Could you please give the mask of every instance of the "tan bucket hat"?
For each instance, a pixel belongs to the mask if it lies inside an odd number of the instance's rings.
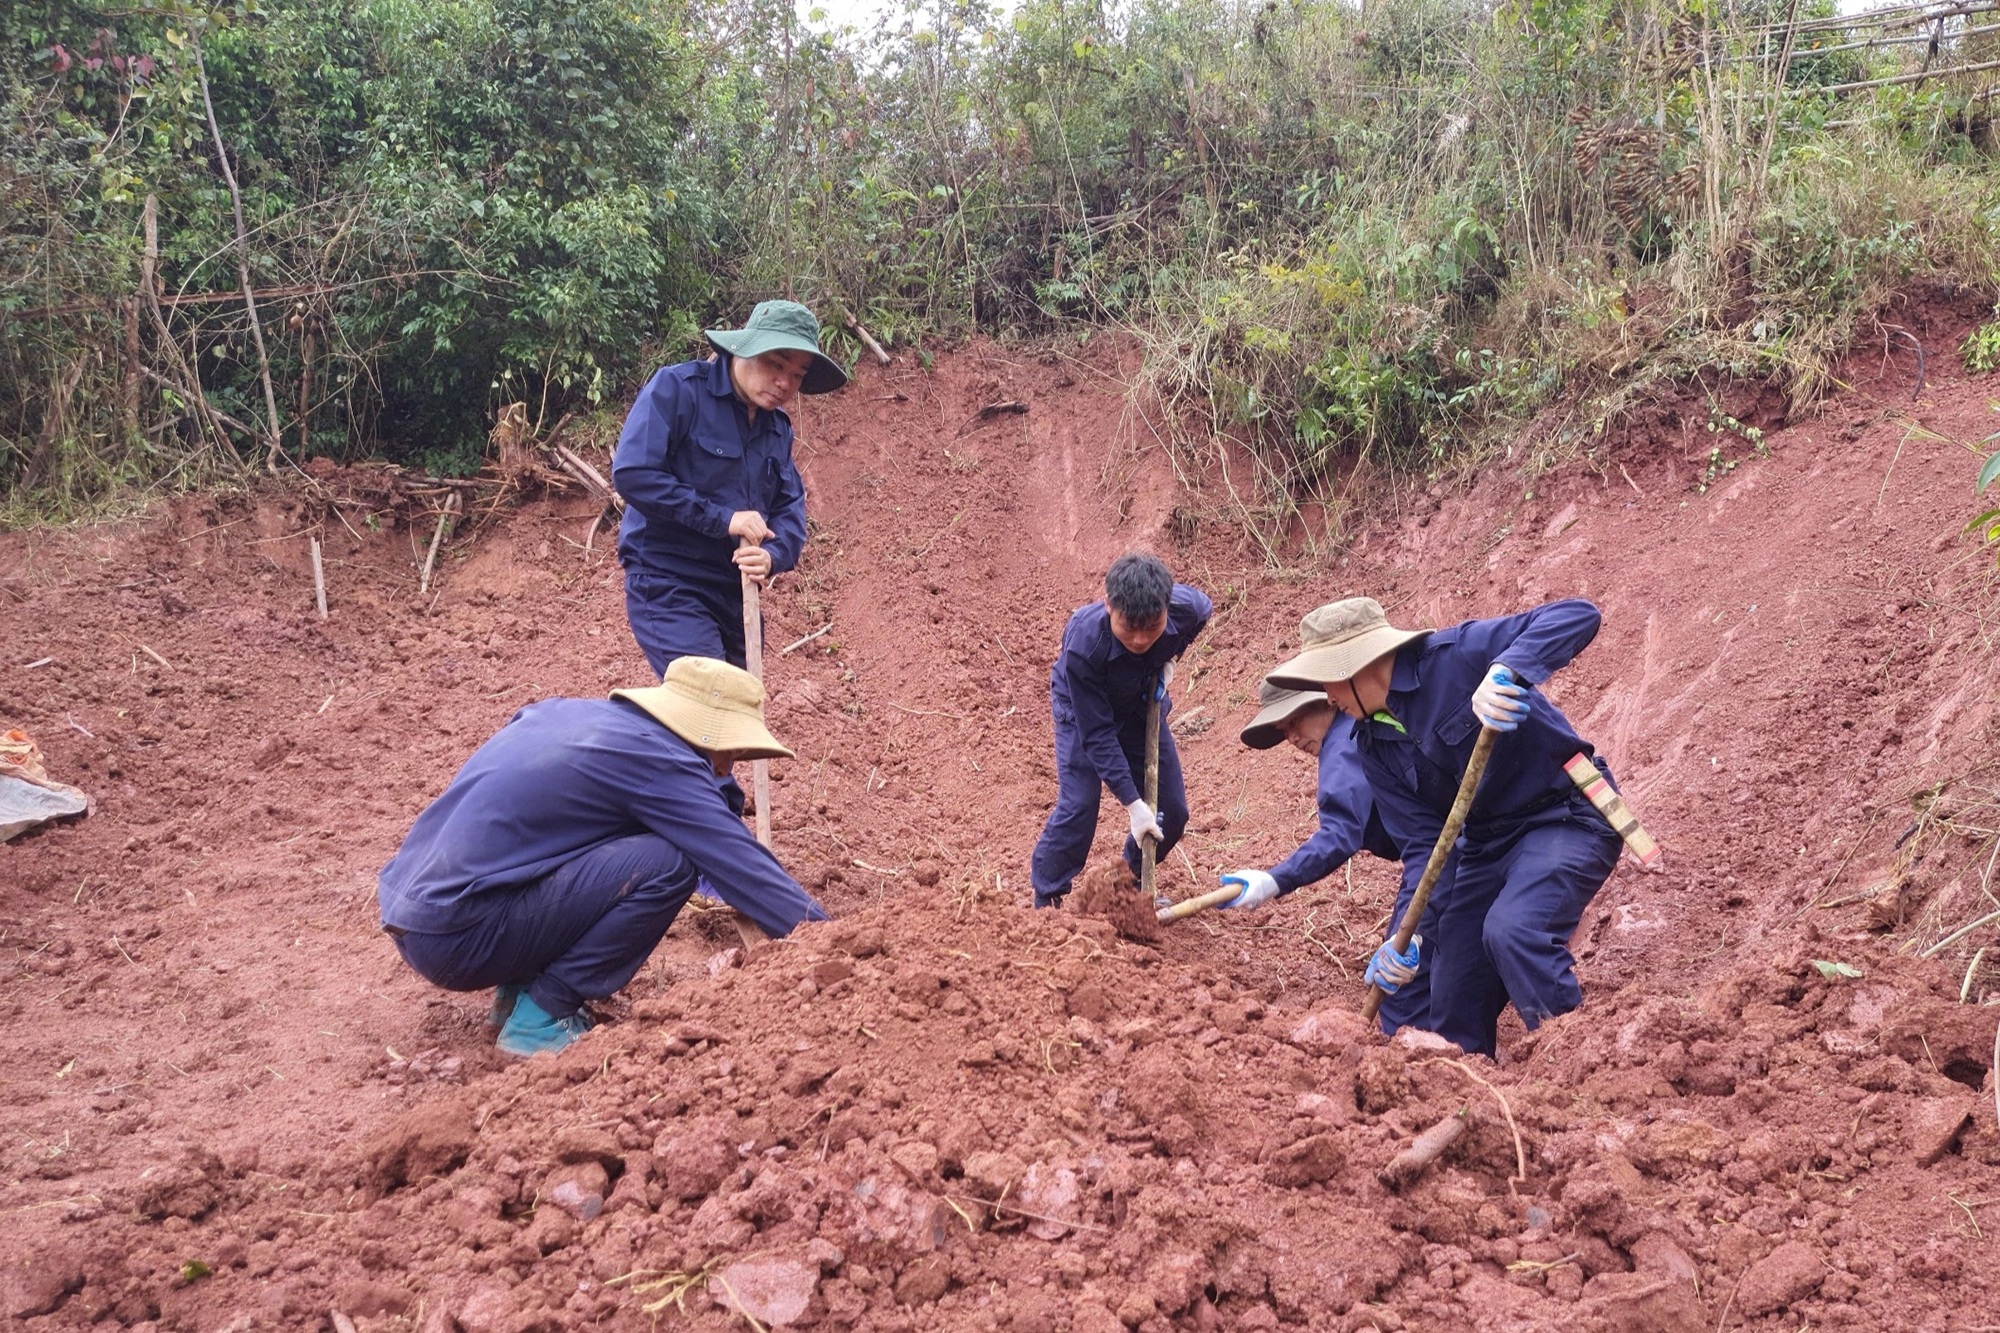
[[[1262,750],[1273,748],[1285,739],[1280,725],[1306,708],[1315,705],[1327,706],[1327,700],[1321,689],[1303,690],[1285,689],[1266,680],[1259,687],[1259,712],[1240,732],[1242,742],[1251,748]]]
[[[764,689],[759,681],[747,672],[717,659],[685,656],[670,663],[660,686],[612,691],[611,698],[632,701],[688,743],[705,751],[727,751],[744,758],[793,758],[795,753],[777,741],[763,724]]]
[[[1266,682],[1283,689],[1318,690],[1326,683],[1348,680],[1369,663],[1409,642],[1429,634],[1429,630],[1401,631],[1389,625],[1383,608],[1373,598],[1357,597],[1335,602],[1312,610],[1300,622],[1301,652],[1266,674]]]

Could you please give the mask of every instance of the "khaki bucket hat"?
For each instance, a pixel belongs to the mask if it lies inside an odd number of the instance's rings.
[[[687,656],[671,662],[659,687],[614,690],[610,697],[632,701],[688,743],[705,751],[727,751],[744,758],[793,758],[795,753],[777,741],[765,727],[762,715],[764,691],[760,682],[747,672],[717,659]]]
[[[1315,609],[1300,620],[1301,652],[1266,674],[1266,682],[1283,689],[1318,690],[1327,683],[1347,680],[1376,659],[1431,632],[1427,630],[1406,631],[1390,627],[1383,609],[1373,598],[1358,597],[1341,600]]]
[[[791,300],[772,300],[757,304],[743,328],[706,330],[706,339],[719,350],[733,356],[751,358],[770,351],[789,350],[808,352],[814,360],[801,381],[799,392],[810,395],[840,390],[848,381],[848,374],[820,349],[820,325],[809,308]]]
[[[1260,710],[1240,734],[1242,742],[1251,748],[1263,750],[1275,747],[1284,740],[1281,724],[1313,705],[1327,706],[1327,700],[1321,689],[1299,690],[1283,688],[1265,680],[1259,687]]]

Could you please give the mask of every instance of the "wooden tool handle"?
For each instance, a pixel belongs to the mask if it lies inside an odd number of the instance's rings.
[[[763,678],[763,639],[759,583],[748,575],[740,573],[743,607],[746,669],[761,682]],[[772,846],[768,761],[764,759],[752,760],[752,789],[755,808],[756,839],[768,849]],[[732,912],[733,921],[746,953],[770,937],[741,913]],[[739,546],[751,544],[739,541]]]
[[[1182,919],[1208,909],[1221,906],[1236,899],[1243,891],[1240,885],[1229,885],[1156,910],[1156,919],[1162,924]]]
[[[763,678],[763,653],[760,587],[756,580],[745,573],[740,575],[742,591],[746,662],[747,670],[761,682]],[[752,765],[757,840],[768,848],[772,845],[769,793],[768,760],[756,759]]]
[[[1159,819],[1158,800],[1160,750],[1161,701],[1156,697],[1149,702],[1147,711],[1144,786],[1144,798],[1157,823]],[[1141,862],[1140,889],[1147,902],[1155,900],[1157,878],[1156,867],[1157,841],[1150,837],[1142,837],[1141,841]]]
[[[1393,938],[1396,952],[1404,952],[1416,931],[1433,889],[1461,833],[1499,732],[1495,728],[1482,724],[1453,803],[1415,891]],[[1362,1010],[1364,1020],[1374,1023],[1387,992],[1371,982]]]

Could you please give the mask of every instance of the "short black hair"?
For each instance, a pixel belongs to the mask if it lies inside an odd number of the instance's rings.
[[[1173,586],[1173,578],[1167,566],[1159,558],[1146,554],[1128,553],[1113,563],[1105,578],[1107,602],[1126,622],[1136,625],[1151,625],[1167,612]]]

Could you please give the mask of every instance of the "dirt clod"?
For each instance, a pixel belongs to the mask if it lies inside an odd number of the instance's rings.
[[[1161,935],[1155,906],[1139,893],[1135,876],[1122,860],[1088,868],[1078,877],[1071,897],[1075,910],[1107,920],[1121,937],[1143,943],[1155,942]]]

